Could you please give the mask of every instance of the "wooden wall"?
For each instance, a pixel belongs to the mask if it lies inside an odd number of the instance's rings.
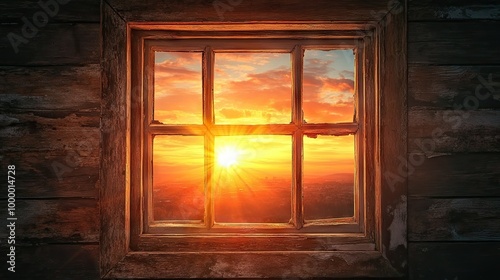
[[[100,47],[101,43],[100,28],[100,0],[73,0],[59,7],[59,12],[34,34],[28,33],[27,42],[20,45],[17,55],[6,36],[11,32],[22,36],[23,16],[33,23],[33,16],[43,10],[38,4],[38,0],[1,0],[0,8],[0,154],[2,185],[0,193],[0,217],[2,228],[0,232],[0,279],[98,279],[99,204],[98,174],[100,142]],[[16,274],[7,271],[4,222],[7,214],[6,167],[10,164],[16,164],[16,205],[17,223]]]
[[[457,0],[410,0],[408,19],[408,60],[409,126],[408,153],[413,154],[413,163],[409,154],[409,163],[415,169],[409,168],[408,234],[409,246],[409,265],[410,279],[478,279],[487,272],[498,274],[498,261],[500,257],[500,109],[500,1],[482,0],[475,1]],[[495,85],[491,85],[496,93],[487,94],[490,74]],[[423,151],[427,154],[423,161],[415,154]],[[476,97],[478,86],[480,91]],[[465,103],[467,110],[463,112]]]
[[[410,279],[477,279],[478,273],[495,272],[500,254],[500,38],[500,1],[486,0],[473,1],[459,0],[409,0],[408,28],[409,62],[408,90],[409,94],[409,188],[408,211],[409,267]],[[36,0],[5,0],[0,2],[0,160],[3,173],[9,163],[17,165],[17,269],[16,278],[7,273],[5,240],[6,230],[0,230],[1,279],[17,279],[98,279],[98,242],[99,230],[98,173],[100,136],[99,129],[100,103],[100,48],[101,42],[99,0],[73,0],[61,6],[59,12],[26,43],[21,44],[16,55],[6,35],[11,32],[21,34],[24,15],[32,22],[33,15],[41,10]],[[6,190],[0,192],[0,213],[6,213]],[[455,104],[469,107],[467,111],[454,110]],[[474,91],[483,84],[477,97]]]

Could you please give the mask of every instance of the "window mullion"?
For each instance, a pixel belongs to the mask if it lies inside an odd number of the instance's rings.
[[[214,170],[214,137],[210,129],[214,124],[214,113],[213,109],[214,101],[213,89],[214,81],[214,54],[211,47],[207,46],[203,53],[203,59],[202,63],[203,67],[203,123],[208,129],[205,135],[205,143],[204,141],[205,151],[204,167],[205,175],[205,186],[204,221],[207,228],[210,229],[214,224],[214,204],[212,175]]]
[[[304,219],[303,218],[302,186],[302,165],[303,151],[302,153],[303,145],[303,133],[301,129],[297,129],[293,135],[293,143],[292,147],[293,151],[293,158],[292,162],[293,166],[292,195],[292,221],[296,228],[298,229],[302,228]],[[302,110],[302,89],[303,55],[303,51],[301,45],[296,45],[292,52],[292,80],[293,84],[292,91],[292,98],[293,102],[292,109],[292,122],[300,128],[302,124],[303,115]]]

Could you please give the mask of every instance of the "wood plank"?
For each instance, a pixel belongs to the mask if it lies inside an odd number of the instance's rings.
[[[383,0],[369,1],[336,1],[320,0],[311,5],[309,1],[297,0],[280,0],[270,2],[266,0],[255,0],[251,1],[235,0],[200,1],[190,1],[188,6],[185,1],[177,0],[165,1],[157,0],[143,1],[145,2],[135,1],[106,0],[126,21],[137,22],[151,21],[162,22],[194,22],[199,21],[208,22],[212,21],[216,22],[225,21],[231,22],[276,21],[365,21],[380,20],[386,13],[392,9],[395,2]],[[401,6],[396,9],[401,12]]]
[[[98,201],[94,199],[70,199],[28,200],[16,199],[15,203],[16,231],[16,244],[21,243],[42,243],[46,242],[50,243],[65,242],[97,242],[99,239],[99,212]],[[7,200],[1,200],[0,211],[7,214]],[[4,239],[8,235],[7,231],[0,232],[0,238]]]
[[[456,22],[408,22],[408,29],[409,33],[408,40],[408,62],[411,64],[430,64],[453,65],[491,65],[500,63],[500,48],[490,47],[500,45],[500,36],[494,36],[500,28],[500,21],[476,21],[472,22],[464,21]]]
[[[463,105],[465,101],[471,102],[469,106],[473,105],[483,109],[496,109],[500,108],[500,66],[441,66],[419,65],[414,64],[409,66],[408,89],[409,87],[409,107],[428,108],[454,108],[454,106]]]
[[[98,198],[98,192],[99,156],[89,156],[84,154],[86,150],[76,150],[39,152],[2,152],[0,159],[1,166],[16,165],[16,175],[15,177],[18,182],[16,186],[16,196],[19,198],[54,198],[71,197],[94,198]],[[7,199],[7,192],[1,192],[0,198]]]
[[[99,116],[94,116],[93,112],[91,116],[79,116],[73,112],[66,111],[62,114],[71,113],[58,119],[56,112],[45,111],[46,114],[52,115],[52,118],[36,116],[32,113],[28,114],[18,114],[0,115],[0,116],[14,123],[6,126],[0,126],[0,140],[3,144],[0,150],[3,152],[23,152],[36,151],[40,152],[55,151],[63,151],[59,155],[65,154],[73,150],[81,152],[85,155],[89,154],[95,156],[99,153]],[[36,134],[36,141],[34,136]]]
[[[377,55],[377,77],[375,82],[379,91],[375,97],[377,106],[375,117],[379,119],[376,123],[374,136],[376,140],[374,146],[375,159],[373,176],[377,185],[375,196],[376,205],[375,217],[380,216],[380,223],[376,225],[379,236],[375,236],[379,241],[380,250],[384,256],[388,258],[395,269],[405,275],[407,268],[407,236],[406,232],[407,224],[407,186],[406,175],[402,175],[403,179],[397,182],[390,182],[382,177],[389,172],[398,168],[400,164],[398,158],[406,156],[407,152],[408,119],[407,96],[407,24],[406,13],[395,15],[390,15],[381,23],[380,44]]]
[[[414,170],[410,175],[408,181],[409,195],[414,196],[451,196],[458,197],[481,196],[500,196],[500,153],[469,153],[465,154],[455,154],[429,158],[424,161],[421,165],[415,166]]]
[[[378,252],[374,251],[359,252],[240,252],[215,254],[211,253],[147,253],[143,252],[131,253],[117,265],[115,269],[105,279],[126,278],[136,274],[139,278],[152,278],[156,279],[177,278],[269,278],[277,279],[324,277],[391,277],[400,276],[392,268],[388,261]],[[292,267],[291,264],[297,264]]]
[[[362,238],[362,234],[358,234],[349,236],[327,236],[287,234],[269,234],[247,235],[243,234],[239,235],[229,233],[229,234],[199,236],[187,238],[173,235],[168,236],[148,235],[142,236],[137,246],[132,249],[136,251],[167,252],[226,252],[231,251],[235,252],[250,251],[356,251],[372,251],[376,249],[372,239]]]
[[[498,273],[498,259],[500,259],[500,242],[468,243],[464,242],[442,243],[431,243],[409,243],[410,266],[409,271],[410,279],[425,279],[474,280],[483,277],[496,276]]]
[[[410,197],[408,205],[408,221],[409,241],[415,241],[496,241],[500,240],[500,198],[422,198]]]
[[[472,111],[452,110],[425,110],[413,109],[409,111],[409,153],[424,153],[429,157],[446,153],[471,152],[496,152],[500,151],[500,114],[500,110],[476,110]]]
[[[61,245],[52,244],[48,245],[28,246],[16,246],[15,274],[6,269],[10,266],[3,260],[0,272],[0,279],[14,279],[21,280],[42,279],[65,280],[63,279],[86,280],[99,279],[99,272],[98,268],[99,256],[99,246],[94,244],[87,244]],[[9,253],[8,249],[0,246],[0,250],[5,260],[8,258],[2,253],[6,252]]]
[[[0,67],[0,107],[3,112],[23,112],[27,113],[33,110],[44,111],[63,114],[66,112],[59,113],[62,110],[77,112],[94,112],[97,117],[100,113],[100,104],[101,92],[100,76],[101,74],[100,65],[95,64],[80,67],[66,66],[34,67]]]
[[[36,13],[43,12],[48,16],[50,22],[94,22],[98,23],[100,20],[100,0],[81,0],[59,1],[67,4],[61,4],[54,0],[41,0],[42,3],[45,8],[38,4],[39,1],[29,0],[4,0],[0,2],[0,23],[16,23],[25,24],[20,18],[25,17],[33,24],[33,18]],[[56,5],[50,3],[55,3]],[[47,8],[49,12],[46,11]]]
[[[6,66],[29,65],[62,65],[71,64],[75,65],[96,64],[100,62],[100,25],[97,23],[87,23],[85,24],[50,24],[40,29],[34,34],[28,36],[32,38],[25,38],[25,43],[17,44],[17,53],[15,44],[11,44],[8,36],[0,36],[0,64]],[[14,33],[22,37],[22,25],[0,25],[0,34],[5,34]]]
[[[462,0],[442,0],[438,1],[428,0],[409,0],[409,11],[408,13],[410,21],[441,20],[497,20],[500,16],[500,2],[497,0],[478,0],[474,1]]]
[[[129,141],[130,126],[127,119],[129,108],[127,92],[127,79],[129,71],[127,61],[127,31],[126,24],[105,1],[102,8],[102,34],[103,38],[102,55],[102,82],[101,125],[102,129],[101,142],[100,189],[100,222],[101,226],[100,237],[100,269],[101,275],[107,274],[113,267],[117,263],[124,258],[129,249],[130,214],[128,210],[130,191],[129,187],[130,173],[128,160],[130,156]]]

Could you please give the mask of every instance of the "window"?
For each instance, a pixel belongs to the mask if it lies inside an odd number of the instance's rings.
[[[213,18],[203,3],[194,3],[187,10],[181,3],[160,1],[153,5],[123,3],[110,0],[103,3],[103,91],[101,189],[101,269],[103,278],[228,278],[351,277],[397,277],[404,275],[406,267],[406,183],[384,180],[384,175],[400,167],[399,157],[406,155],[406,144],[400,139],[406,130],[406,106],[405,17],[382,1],[355,1],[359,6],[346,7],[333,1],[320,1],[325,9],[313,9],[303,1],[298,1],[279,13],[270,15],[268,2],[242,1],[240,8],[257,9],[242,22],[230,14],[221,22],[217,12]],[[383,20],[369,12],[386,8]]]
[[[145,95],[143,104],[146,117],[143,142],[145,146],[144,162],[151,162],[143,183],[145,196],[144,227],[146,233],[193,232],[234,232],[241,230],[292,232],[362,232],[364,225],[363,214],[364,188],[362,184],[364,144],[359,123],[362,115],[362,88],[357,88],[355,68],[362,69],[362,49],[360,40],[302,40],[223,39],[197,41],[145,40],[145,78],[152,83]]]

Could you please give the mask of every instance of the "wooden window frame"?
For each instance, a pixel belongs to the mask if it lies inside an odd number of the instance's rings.
[[[387,1],[375,1],[378,6],[357,1],[360,11],[357,15],[353,7],[346,8],[328,1],[321,1],[330,13],[324,14],[318,10],[308,10],[299,21],[290,21],[297,13],[286,14],[280,19],[275,17],[249,19],[244,22],[222,22],[213,16],[203,23],[174,13],[168,15],[156,13],[151,6],[103,0],[103,55],[102,152],[100,180],[101,226],[101,274],[103,278],[181,278],[326,277],[400,277],[406,274],[407,257],[406,240],[406,181],[389,181],[383,178],[388,172],[397,171],[400,166],[399,156],[406,157],[406,3],[401,3],[403,11],[394,12],[395,7],[386,10],[382,17],[378,14],[367,17],[367,11],[387,6]],[[361,179],[364,185],[364,222],[359,232],[339,233],[256,232],[243,228],[240,233],[194,234],[180,234],[167,235],[160,232],[145,232],[143,209],[147,204],[143,199],[143,162],[142,137],[155,129],[165,132],[163,128],[151,124],[150,116],[140,119],[144,112],[144,97],[148,90],[148,76],[144,71],[144,56],[142,50],[150,39],[159,40],[175,38],[215,38],[273,38],[329,40],[334,39],[362,41],[363,54],[361,86],[365,96],[358,111],[363,113],[360,131],[367,151],[362,161],[365,167]],[[325,19],[345,16],[347,10],[352,21],[330,21]],[[267,2],[254,1],[254,8],[267,10]],[[330,133],[353,129],[336,125]],[[196,14],[198,8],[205,12],[208,7],[198,4],[190,13]],[[173,9],[166,4],[158,2],[157,8]],[[320,133],[324,127],[316,127]]]
[[[174,41],[167,31],[151,31],[145,32],[137,31],[132,34],[132,53],[144,54],[132,61],[132,74],[143,65],[142,79],[132,81],[132,87],[143,88],[143,103],[136,105],[142,107],[146,117],[142,118],[142,112],[137,111],[131,112],[133,120],[144,119],[141,125],[138,121],[131,124],[139,127],[143,135],[131,135],[138,138],[137,144],[143,149],[143,158],[134,161],[136,165],[130,166],[134,170],[142,170],[140,162],[144,162],[145,167],[142,178],[142,184],[143,192],[143,197],[131,198],[131,202],[143,200],[143,222],[139,232],[154,234],[185,233],[243,233],[247,232],[266,233],[359,233],[364,231],[364,154],[365,149],[363,133],[364,127],[364,115],[373,115],[373,105],[370,111],[365,112],[363,104],[363,76],[356,74],[355,81],[354,121],[341,123],[304,123],[301,118],[302,102],[303,56],[305,50],[315,50],[354,49],[356,66],[355,73],[363,72],[363,48],[362,41],[356,38],[350,39],[317,39],[313,31],[309,38],[283,40],[269,39],[260,39],[264,34],[270,36],[269,32],[255,32],[251,39],[248,35],[242,40],[237,34],[230,35],[212,34],[213,32],[201,32],[197,36],[211,39],[195,40],[193,33],[177,34]],[[205,137],[205,146],[212,146],[216,136],[252,135],[291,135],[292,145],[292,196],[291,223],[215,223],[213,213],[213,183],[210,179],[213,174],[213,150],[205,154],[205,188],[204,223],[185,223],[162,221],[155,221],[151,215],[153,211],[152,184],[152,158],[153,150],[152,143],[155,135],[185,135]],[[213,90],[214,76],[214,60],[217,52],[239,52],[283,53],[290,54],[292,71],[291,98],[291,122],[287,124],[263,124],[259,125],[217,124],[214,120],[214,94]],[[355,157],[354,216],[347,218],[320,219],[307,221],[303,215],[302,188],[303,138],[307,135],[319,135],[340,136],[355,135]],[[203,97],[203,124],[195,125],[164,124],[154,120],[153,116],[154,88],[154,52],[177,52],[179,51],[194,51],[203,53],[202,63]],[[168,30],[173,26],[163,26]],[[225,37],[233,36],[230,40]],[[368,192],[373,193],[372,188]]]

